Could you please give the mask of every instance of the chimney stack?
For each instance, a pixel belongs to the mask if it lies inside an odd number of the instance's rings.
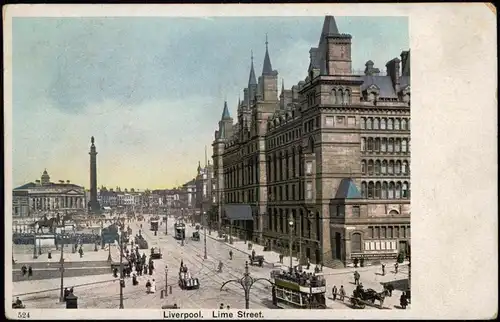
[[[400,62],[401,62],[398,58],[394,58],[386,64],[387,71],[387,75],[390,76],[393,86],[397,94],[399,92],[400,88]]]

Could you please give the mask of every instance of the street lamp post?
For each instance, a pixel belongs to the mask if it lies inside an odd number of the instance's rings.
[[[33,258],[36,259],[38,258],[36,247],[36,228],[37,230],[35,216],[35,210],[33,213],[33,229],[34,241]]]
[[[120,301],[119,308],[124,310],[123,297],[124,275],[123,268],[123,233],[124,235],[123,225],[121,225],[120,228],[120,241],[119,245],[120,249]]]
[[[181,240],[181,246],[184,246],[185,230],[184,215],[184,208],[182,208],[181,213],[181,218],[182,222],[184,225],[184,230],[181,237],[182,237]]]
[[[61,231],[61,247],[60,266],[60,302],[64,302],[64,292],[63,288],[64,284],[64,257],[65,237],[65,227],[63,227]]]
[[[168,296],[168,265],[166,265],[165,268],[165,296]]]
[[[294,224],[293,219],[291,213],[289,216],[289,247],[290,265],[290,270],[294,269],[293,268],[292,255],[292,237],[293,239],[292,233]]]
[[[204,259],[207,259],[207,236],[206,227],[207,223],[206,216],[206,212],[203,212],[204,220]]]
[[[237,284],[241,285],[244,291],[245,299],[245,309],[249,309],[250,293],[250,291],[254,283],[260,280],[264,280],[268,282],[272,285],[274,286],[274,285],[269,279],[265,278],[254,278],[250,276],[248,262],[246,262],[245,267],[245,272],[243,277],[239,279],[229,280],[223,283],[220,289],[220,291],[222,291],[223,287],[227,284],[231,282],[237,283]]]
[[[168,207],[165,211],[165,225],[166,223],[165,228],[166,226],[165,231],[165,235],[168,235]]]

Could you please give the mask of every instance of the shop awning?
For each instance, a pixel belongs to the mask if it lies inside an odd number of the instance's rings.
[[[228,220],[253,220],[252,211],[251,206],[246,204],[242,204],[238,205],[224,205],[224,211]]]

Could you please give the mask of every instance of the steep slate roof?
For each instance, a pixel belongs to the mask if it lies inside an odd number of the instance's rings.
[[[224,119],[229,119],[230,117],[230,115],[227,104],[227,101],[225,101],[222,116],[221,118]]]
[[[32,188],[36,186],[36,184],[32,182],[28,182],[30,183],[27,183],[23,185],[13,189],[14,190],[20,190]]]
[[[264,61],[262,75],[271,75],[272,73],[272,67],[268,51],[268,47],[267,34],[266,36],[266,49]]]
[[[254,69],[253,58],[253,54],[252,52],[251,59],[251,68],[249,78],[248,85],[257,85],[257,83]],[[238,107],[240,105],[239,103]]]
[[[363,75],[362,78],[364,82],[361,86],[361,91],[365,90],[372,85],[376,85],[380,90],[380,97],[385,98],[396,98],[398,97],[394,89],[390,76],[377,76]]]
[[[361,198],[361,195],[354,182],[349,178],[344,178],[339,185],[337,192],[335,196],[335,199],[357,199]]]

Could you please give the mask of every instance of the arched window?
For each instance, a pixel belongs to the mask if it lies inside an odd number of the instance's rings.
[[[401,197],[401,191],[402,185],[401,187],[401,182],[397,182],[396,184],[395,191],[395,197],[396,199],[400,199]]]
[[[401,141],[400,139],[396,139],[395,142],[395,144],[394,149],[397,154],[398,152],[399,154],[401,145]]]
[[[394,151],[394,139],[390,138],[388,141],[388,152],[391,153]]]
[[[406,119],[402,119],[401,124],[402,131],[403,130],[407,130],[407,123]]]
[[[336,104],[342,104],[343,92],[341,89],[338,89],[336,93],[337,94],[336,99]]]
[[[361,162],[361,170],[362,174],[365,174],[366,172],[366,162],[367,161],[363,160]]]
[[[400,130],[400,119],[395,119],[394,124],[394,129],[396,130]]]
[[[361,184],[361,192],[362,198],[366,198],[367,190],[367,186],[366,182],[363,181]]]
[[[402,173],[406,175],[407,173],[408,175],[408,163],[407,161],[403,161],[402,166]]]
[[[381,184],[380,182],[376,182],[375,187],[375,198],[381,198]]]
[[[388,199],[394,199],[394,182],[390,182],[389,184],[388,195]]]
[[[377,160],[375,163],[375,174],[378,175],[380,174],[381,170],[381,164],[380,160]]]
[[[371,130],[372,128],[372,118],[368,118],[367,121],[366,128]]]
[[[388,119],[387,129],[389,130],[393,130],[393,119],[391,118]]]
[[[387,139],[385,138],[384,137],[381,141],[381,152],[386,152],[387,150]]]
[[[382,161],[381,172],[382,174],[386,174],[387,172],[387,161],[385,160]]]
[[[378,130],[379,128],[379,118],[375,118],[374,121],[373,125],[373,129]]]
[[[366,140],[365,138],[361,138],[361,151],[364,152],[366,148]]]
[[[402,189],[402,198],[407,198],[409,197],[408,190],[408,184],[407,182],[403,182]]]
[[[358,253],[359,253],[362,251],[361,246],[361,234],[359,233],[353,233],[351,236],[351,252]]]
[[[401,142],[401,152],[406,153],[407,151],[407,140],[405,139],[404,138]]]
[[[314,153],[314,140],[312,136],[309,139],[309,144],[308,146],[310,152],[311,150],[311,153]]]
[[[380,138],[375,138],[374,143],[374,151],[379,152],[380,150]]]
[[[361,129],[365,129],[366,127],[366,120],[363,116],[360,120],[360,125]]]
[[[407,121],[407,129],[410,130],[411,130],[410,123],[411,122],[409,118]]]
[[[382,118],[381,121],[380,128],[383,130],[387,129],[386,128],[386,118]]]
[[[401,161],[397,160],[399,161],[396,161],[395,168],[395,174],[399,175],[400,173],[401,175],[401,165],[402,167]]]
[[[346,105],[350,104],[350,100],[351,94],[350,96],[350,92],[347,88],[347,90],[345,90],[344,95],[343,104]]]
[[[368,138],[367,145],[367,151],[371,152],[372,150],[373,152],[373,138]]]
[[[333,89],[331,93],[331,102],[332,104],[336,104],[336,98],[337,96],[336,89]]]
[[[388,193],[388,186],[387,182],[383,182],[382,185],[382,199],[387,199]]]
[[[368,172],[368,174],[371,175],[373,174],[374,167],[374,163],[373,160],[369,160],[368,163],[368,168],[367,166]]]
[[[388,172],[389,174],[393,174],[394,172],[394,161],[392,160],[390,160],[388,166]]]
[[[368,198],[371,199],[374,197],[374,184],[373,182],[369,182],[368,187]]]

